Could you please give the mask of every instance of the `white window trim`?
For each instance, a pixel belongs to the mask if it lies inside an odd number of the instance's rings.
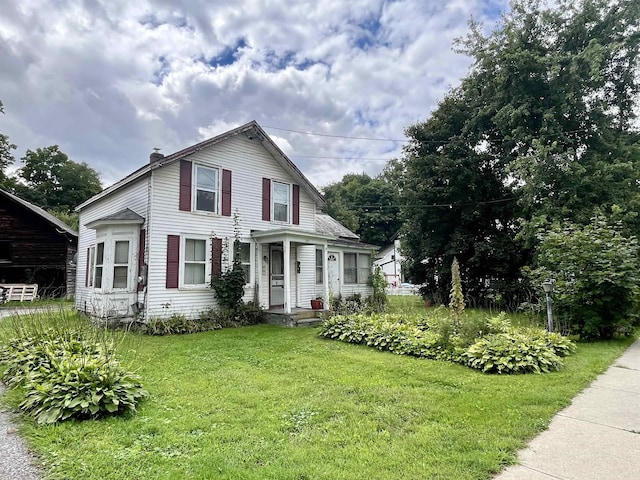
[[[275,180],[271,180],[271,218],[273,223],[282,224],[292,224],[292,203],[293,205],[292,192],[293,188],[291,183]],[[275,219],[275,184],[287,185],[288,189],[287,220],[284,221]]]
[[[98,250],[97,246],[102,243],[103,244],[103,248],[102,263],[98,265],[97,262],[97,257],[94,258],[93,266],[91,275],[95,281],[91,282],[93,287],[96,291],[101,292],[105,289],[104,286],[106,284],[105,279],[105,270],[106,248],[106,241],[104,238],[100,241],[96,241],[95,248],[96,256]],[[100,287],[95,287],[96,271],[97,267],[101,268]]]
[[[314,261],[315,269],[314,274],[315,272],[315,285],[324,285],[324,269],[327,262],[324,258],[324,250],[321,248],[316,248],[315,251]],[[320,257],[322,262],[319,266],[317,262],[318,261],[318,252],[320,252]],[[318,282],[318,271],[321,271],[320,282]]]
[[[178,286],[179,290],[205,290],[210,289],[211,277],[211,239],[209,235],[191,234],[181,234],[180,238],[179,267],[179,279]],[[184,281],[185,268],[186,252],[186,239],[193,240],[205,240],[205,283],[201,284],[185,284]]]
[[[254,242],[248,239],[240,239],[240,243],[249,245],[249,278],[246,278],[245,287],[251,286],[255,281],[254,279],[255,275],[254,271],[255,259],[255,246]],[[235,251],[233,254],[235,255]]]
[[[343,252],[343,258],[342,275],[344,279],[344,285],[348,285],[352,286],[359,285],[367,285],[372,266],[371,264],[372,260],[372,254],[364,252],[354,252],[351,251],[347,252]],[[355,254],[356,258],[355,271],[356,269],[356,282],[346,282],[346,274],[345,270],[346,266],[346,261],[344,260],[344,256],[349,254]],[[360,268],[359,265],[359,255],[365,255],[369,256],[369,265],[367,278],[361,281],[359,273]]]
[[[89,288],[93,288],[95,272],[94,273],[96,248],[95,244],[89,247],[89,253],[87,261],[88,262],[87,269],[88,273],[87,275],[88,279],[87,286]]]
[[[221,211],[222,194],[221,189],[221,185],[222,181],[221,176],[222,169],[217,166],[206,165],[199,163],[193,162],[192,171],[192,212],[199,214],[213,216],[211,215],[219,216]],[[201,167],[217,171],[216,176],[216,191],[215,189],[216,198],[215,211],[199,210],[197,208],[197,191],[199,190],[197,184],[197,171],[198,167]],[[211,191],[213,190],[199,189],[205,191]]]
[[[96,293],[119,292],[135,292],[134,264],[137,266],[134,253],[136,240],[132,234],[113,234],[107,227],[103,234],[98,236],[95,243],[89,249],[94,249],[92,270],[90,283],[88,288],[92,288]],[[115,245],[116,241],[126,241],[129,243],[128,254],[127,285],[124,287],[113,288],[115,260]],[[102,267],[101,287],[95,287],[96,262],[97,244],[104,243],[103,258],[103,263],[98,266]]]

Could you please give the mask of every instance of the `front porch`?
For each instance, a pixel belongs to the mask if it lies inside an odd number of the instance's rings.
[[[265,316],[267,323],[289,327],[316,326],[320,324],[327,316],[331,315],[331,311],[323,309],[292,308],[290,312],[286,313],[284,308],[273,308],[265,311]]]

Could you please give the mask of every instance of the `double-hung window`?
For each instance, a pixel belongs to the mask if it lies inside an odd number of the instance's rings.
[[[103,271],[104,257],[104,242],[101,242],[96,245],[95,263],[94,272],[94,279],[93,286],[96,288],[102,288]]]
[[[89,248],[89,252],[87,262],[88,262],[87,269],[88,274],[87,282],[89,287],[93,287],[94,283],[94,268],[96,251],[96,247],[92,245]]]
[[[188,287],[205,286],[206,282],[207,264],[206,257],[207,241],[203,239],[184,238],[184,245],[183,285]]]
[[[195,180],[195,210],[205,212],[218,213],[219,195],[219,173],[218,169],[195,164],[194,168]]]
[[[355,253],[344,253],[344,280],[346,284],[367,284],[371,268],[371,254]]]
[[[113,288],[118,288],[125,289],[128,287],[129,269],[129,256],[130,242],[127,240],[115,240],[114,253],[113,276]]]
[[[243,269],[244,270],[245,282],[247,284],[251,283],[251,243],[239,243],[239,259]]]
[[[323,249],[316,249],[316,255],[315,260],[316,270],[315,268],[316,276],[316,284],[321,286],[324,282],[323,261]]]
[[[290,219],[290,185],[284,183],[273,181],[273,221],[280,222],[289,223]]]

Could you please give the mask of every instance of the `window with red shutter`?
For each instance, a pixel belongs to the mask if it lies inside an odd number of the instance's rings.
[[[191,211],[192,174],[192,162],[185,160],[180,160],[180,173],[179,196],[179,210],[184,211]]]
[[[212,278],[220,278],[222,271],[222,239],[218,238],[212,238],[211,242],[212,254],[211,274]]]
[[[296,225],[300,225],[300,190],[299,185],[293,185],[292,194],[293,198],[292,203],[293,210],[292,211],[292,223]]]
[[[222,212],[221,212],[223,216],[231,216],[231,202],[232,174],[230,170],[222,170]]]
[[[167,252],[166,275],[166,288],[178,288],[179,284],[180,248],[180,235],[167,235]]]
[[[271,180],[267,178],[262,178],[262,220],[266,221],[270,221],[271,217]]]

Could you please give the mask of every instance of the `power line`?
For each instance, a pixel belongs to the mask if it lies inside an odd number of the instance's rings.
[[[343,160],[356,160],[379,161],[389,161],[394,158],[382,158],[360,157],[350,157],[332,156],[310,155],[302,155],[292,154],[291,157],[302,158],[328,159]]]
[[[424,208],[448,208],[468,206],[476,206],[488,204],[500,203],[518,199],[515,197],[507,197],[507,198],[492,200],[478,202],[458,203],[430,204],[423,204],[401,205],[396,204],[392,205],[344,205],[349,208],[378,209],[404,208],[408,206]]]
[[[336,135],[290,129],[264,125],[263,128],[295,133],[312,136],[316,136],[332,138],[351,139],[356,140],[373,141],[394,142],[409,143],[414,142],[422,144],[447,144],[454,140],[450,139],[444,140],[428,140],[406,139],[396,139],[373,137],[361,137],[342,135]],[[577,130],[562,131],[554,137],[558,138],[561,135],[576,133],[592,132],[592,129],[575,129]],[[492,144],[498,144],[508,142],[518,141],[514,139],[509,140],[503,139],[481,139],[480,142],[486,142]]]
[[[318,133],[314,132],[294,130],[264,125],[263,128],[284,131],[301,134],[313,136],[317,136],[333,138],[351,139],[358,140],[374,141],[397,142],[401,142],[406,143],[412,141],[408,139],[392,139],[386,138],[364,137],[360,137],[341,135],[335,135]]]

